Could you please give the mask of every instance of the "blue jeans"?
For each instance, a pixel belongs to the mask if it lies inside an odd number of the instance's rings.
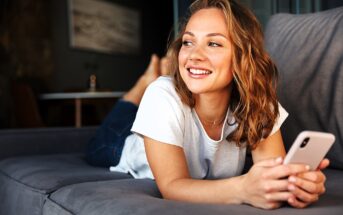
[[[98,129],[95,136],[91,139],[88,145],[86,155],[86,159],[91,165],[107,167],[116,165],[119,163],[126,137],[131,134],[131,128],[135,119],[138,108],[135,104],[123,100],[119,100],[112,109]]]

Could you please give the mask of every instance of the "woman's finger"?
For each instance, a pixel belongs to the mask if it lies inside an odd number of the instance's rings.
[[[283,158],[282,157],[278,157],[276,158],[268,159],[257,162],[255,165],[261,167],[271,167],[276,166],[282,164],[283,160]]]
[[[298,200],[295,198],[289,198],[291,199],[287,199],[289,200],[287,201],[289,205],[293,206],[291,207],[300,208],[304,208],[308,206],[310,204],[308,203],[302,202]]]
[[[288,177],[288,176],[293,175],[299,174],[305,172],[306,172],[309,170],[309,166],[302,164],[289,164],[287,165],[279,165],[268,169],[261,175],[266,179],[276,179]]]
[[[297,177],[293,177],[292,180],[296,180],[294,179],[299,178],[316,183],[321,183],[326,181],[326,177],[323,172],[319,171],[312,171],[303,173],[297,175]]]
[[[320,170],[326,169],[329,165],[330,163],[329,159],[326,158],[322,160],[317,169]]]
[[[289,201],[287,200],[291,198],[295,198],[295,197],[291,192],[271,192],[273,193],[269,193],[265,194],[265,199],[268,201],[273,201],[271,202],[278,201],[276,202],[284,201],[282,202],[287,201]]]
[[[303,178],[292,176],[290,176],[288,180],[290,182],[297,187],[298,187],[307,192],[313,194],[321,194],[325,192],[324,180],[323,180],[320,182],[315,182],[303,179]]]
[[[264,182],[263,187],[263,191],[266,193],[276,192],[283,191],[288,191],[288,189],[289,181],[286,179],[282,180],[269,180]]]
[[[288,188],[291,193],[299,200],[305,203],[311,203],[317,201],[319,197],[318,193],[310,193],[303,190],[293,184],[290,184]]]

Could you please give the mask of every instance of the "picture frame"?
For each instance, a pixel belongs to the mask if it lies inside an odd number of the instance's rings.
[[[72,48],[87,50],[111,54],[138,54],[141,47],[141,30],[140,15],[139,11],[111,2],[100,0],[69,0],[69,16],[70,38],[70,43]]]

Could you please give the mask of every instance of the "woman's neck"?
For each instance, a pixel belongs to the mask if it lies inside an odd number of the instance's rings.
[[[195,103],[195,107],[194,107],[196,112],[203,124],[208,126],[210,127],[221,126],[226,116],[227,111],[230,98],[230,94],[227,90],[226,92],[219,95],[218,93],[216,94],[206,94],[196,95],[195,98],[196,102]]]

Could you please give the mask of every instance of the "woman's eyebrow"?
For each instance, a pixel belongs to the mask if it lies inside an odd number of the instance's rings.
[[[223,35],[225,34],[219,33],[210,33],[205,36],[209,37],[216,36],[225,37],[223,38],[228,39],[227,36]],[[194,33],[188,31],[184,32],[184,35],[186,35],[186,34],[191,36],[194,37],[195,36]]]
[[[225,34],[219,33],[210,33],[206,35],[209,37],[216,36],[225,37],[223,38],[228,39],[227,36],[223,35]]]
[[[183,33],[185,34],[183,35],[187,34],[194,37],[195,35],[191,32],[187,31]]]

